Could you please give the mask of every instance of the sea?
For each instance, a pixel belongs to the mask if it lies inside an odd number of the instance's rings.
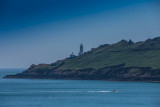
[[[155,83],[133,82],[120,82],[114,81],[92,80],[63,80],[43,79],[3,79],[2,77],[9,74],[14,74],[19,73],[25,70],[26,69],[0,69],[0,107],[160,107],[160,83]],[[113,92],[111,91],[115,89],[119,91],[117,92]]]

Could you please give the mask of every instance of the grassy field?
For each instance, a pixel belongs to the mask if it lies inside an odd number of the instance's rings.
[[[64,65],[60,68],[67,69],[73,69],[92,68],[99,68],[107,66],[112,66],[122,64],[126,64],[126,67],[133,67],[131,66],[140,67],[151,67],[154,69],[160,68],[160,37],[156,37],[158,38],[150,39],[146,40],[146,41],[134,43],[131,41],[127,41],[123,40],[117,43],[109,45],[107,44],[99,46],[99,47],[89,51],[78,57],[71,59],[66,59],[62,62],[64,62]]]

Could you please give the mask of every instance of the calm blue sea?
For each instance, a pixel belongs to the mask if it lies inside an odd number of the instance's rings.
[[[51,80],[31,79],[2,79],[2,76],[4,76],[8,74],[12,74],[17,73],[23,71],[23,69],[0,69],[0,107],[160,107],[160,83],[150,83],[128,82],[113,82],[107,81],[85,80]],[[119,91],[117,93],[113,92],[110,92],[114,89],[116,89]]]

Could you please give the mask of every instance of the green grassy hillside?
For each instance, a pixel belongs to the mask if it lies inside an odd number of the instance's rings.
[[[109,45],[109,44],[102,45],[97,48],[91,50],[78,57],[71,59],[66,59],[61,62],[65,63],[60,67],[63,69],[74,69],[93,68],[99,68],[107,66],[112,66],[122,64],[127,64],[124,66],[129,67],[133,67],[131,66],[140,67],[151,67],[154,69],[160,68],[160,37],[156,37],[158,38],[150,39],[146,40],[146,41],[134,43],[131,41],[127,41],[123,40],[117,43]]]

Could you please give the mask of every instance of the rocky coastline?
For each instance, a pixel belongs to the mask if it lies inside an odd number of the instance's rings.
[[[109,66],[97,69],[91,68],[81,69],[75,70],[77,69],[70,70],[72,69],[66,69],[64,70],[59,68],[47,69],[43,70],[39,69],[33,69],[38,66],[43,66],[41,65],[35,65],[30,67],[30,68],[23,72],[15,75],[8,75],[3,78],[8,78],[31,79],[61,79],[80,80],[99,80],[118,81],[132,81],[151,82],[160,82],[160,78],[159,73],[160,75],[160,69],[153,70],[149,67],[125,67],[125,64],[120,64],[122,65],[110,66]]]

